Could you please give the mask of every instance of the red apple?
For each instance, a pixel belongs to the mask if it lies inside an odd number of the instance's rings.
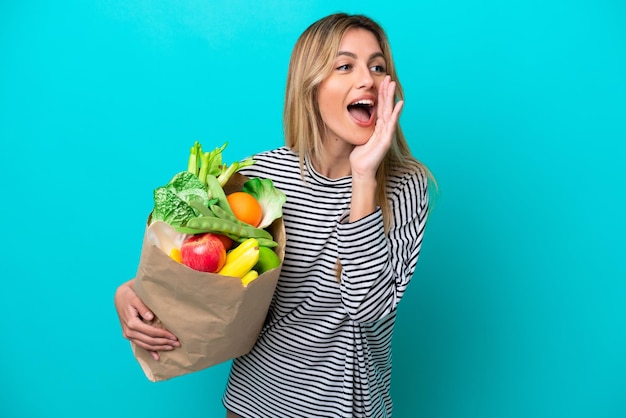
[[[215,235],[211,233],[203,233],[188,237],[181,245],[181,262],[191,268],[195,270],[214,273],[220,270],[226,262],[226,251],[223,242]]]
[[[227,236],[219,234],[215,234],[222,242],[223,243],[226,250],[227,251],[231,249],[234,243],[232,239]]]

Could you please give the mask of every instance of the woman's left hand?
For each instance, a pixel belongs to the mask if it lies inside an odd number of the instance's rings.
[[[350,160],[352,176],[367,177],[373,178],[380,164],[390,147],[399,116],[404,103],[402,100],[395,103],[395,95],[396,83],[391,80],[390,76],[386,76],[380,84],[378,89],[377,118],[374,132],[366,143],[355,147],[350,155]]]

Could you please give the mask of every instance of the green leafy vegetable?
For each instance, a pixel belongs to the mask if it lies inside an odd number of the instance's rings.
[[[159,187],[154,190],[154,208],[151,221],[161,220],[173,226],[178,226],[183,225],[190,219],[199,215],[198,211],[192,207],[189,203],[193,201],[201,203],[206,206],[209,202],[209,197],[205,187],[195,174],[188,172],[179,172],[165,186]]]
[[[254,164],[254,160],[252,158],[248,158],[240,161],[233,162],[230,166],[222,165],[222,170],[217,178],[219,185],[223,187],[228,181],[232,175],[240,169],[250,165]]]
[[[203,152],[201,145],[197,140],[190,150],[187,171],[179,172],[164,186],[154,189],[154,208],[152,213],[151,222],[163,221],[174,227],[186,227],[189,221],[200,216],[207,216],[210,212],[209,206],[216,205],[232,215],[232,211],[228,203],[222,187],[226,184],[233,174],[244,167],[254,164],[254,160],[250,158],[228,165],[223,163],[222,154],[228,143],[209,152]]]
[[[188,167],[187,171],[197,176],[198,176],[202,151],[201,145],[197,140],[190,150],[190,154],[188,162]]]
[[[206,185],[208,176],[215,176],[218,180],[220,186],[224,186],[235,172],[244,167],[254,164],[253,159],[249,158],[239,162],[235,162],[230,165],[223,163],[222,153],[228,144],[227,142],[220,147],[208,152],[203,152],[201,145],[197,140],[191,148],[187,171],[196,175],[203,184]]]
[[[246,181],[241,190],[255,197],[262,207],[263,213],[263,217],[257,228],[264,228],[268,226],[276,219],[280,218],[282,215],[282,207],[286,200],[286,195],[281,191],[275,187],[271,179],[252,178]]]
[[[202,152],[200,167],[198,176],[202,183],[206,185],[207,183],[207,176],[216,176],[221,173],[222,161],[222,152],[226,147],[228,143],[224,143],[221,148],[216,148],[210,152]]]

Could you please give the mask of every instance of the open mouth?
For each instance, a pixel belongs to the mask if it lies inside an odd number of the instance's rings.
[[[363,100],[359,100],[348,105],[348,111],[353,118],[358,122],[365,124],[371,121],[374,111],[374,100],[365,99]]]

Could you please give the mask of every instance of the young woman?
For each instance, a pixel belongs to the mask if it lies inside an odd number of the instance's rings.
[[[390,417],[392,409],[390,394],[391,342],[397,307],[414,272],[420,250],[428,209],[428,171],[412,157],[398,122],[404,96],[397,78],[387,37],[378,23],[362,15],[334,14],[315,22],[301,36],[294,47],[289,68],[284,111],[285,146],[255,155],[256,164],[242,170],[242,174],[252,177],[270,178],[287,196],[283,216],[287,239],[284,264],[263,331],[251,352],[234,360],[223,401],[230,417]],[[139,317],[151,318],[153,313],[134,295],[131,281],[121,286],[116,294],[116,305],[125,337],[158,356],[159,351],[175,349],[179,344],[171,333],[148,326]]]

